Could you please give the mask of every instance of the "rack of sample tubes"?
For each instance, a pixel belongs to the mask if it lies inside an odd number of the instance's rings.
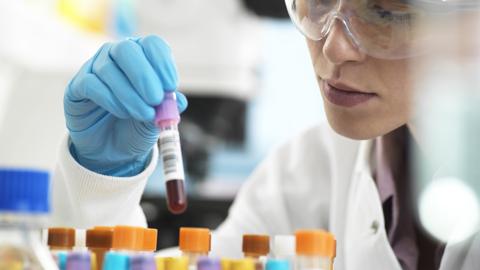
[[[211,233],[209,229],[203,228],[180,228],[179,241],[179,248],[181,255],[177,257],[164,257],[155,253],[157,242],[157,229],[127,226],[117,226],[111,227],[99,226],[84,231],[71,228],[49,228],[46,241],[53,257],[60,270],[307,270],[332,270],[336,251],[336,240],[331,233],[321,230],[299,230],[293,235],[278,235],[272,239],[267,235],[248,234],[243,235],[242,243],[243,259],[215,258],[209,254],[211,249]]]

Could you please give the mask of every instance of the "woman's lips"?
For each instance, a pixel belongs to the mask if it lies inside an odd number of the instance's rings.
[[[369,93],[360,91],[350,87],[343,85],[339,83],[329,82],[323,79],[323,86],[322,88],[328,101],[336,105],[346,107],[352,107],[362,103],[366,102],[377,95],[373,93]]]

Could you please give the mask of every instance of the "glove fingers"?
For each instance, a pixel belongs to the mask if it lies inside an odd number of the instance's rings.
[[[141,121],[150,121],[154,119],[155,114],[155,110],[144,101],[135,90],[125,75],[109,56],[109,51],[112,46],[104,46],[94,61],[92,66],[92,70],[95,75],[111,89],[112,93],[116,96],[123,106],[129,113],[132,118]]]
[[[188,101],[184,94],[178,91],[176,91],[177,103],[178,108],[180,112],[184,112],[186,109],[188,105]]]
[[[72,100],[67,97],[65,100],[66,105],[65,110],[68,115],[74,117],[84,117],[98,109],[98,106],[111,113],[118,118],[125,119],[129,118],[129,115],[118,99],[106,85],[93,74],[83,75],[81,79],[73,81],[69,88],[74,90],[70,90],[66,92],[75,92],[77,97],[82,98],[78,100]]]
[[[115,44],[111,48],[109,52],[111,57],[117,65],[123,72],[129,80],[130,82],[145,102],[150,105],[153,106],[159,105],[162,101],[164,92],[162,83],[147,59],[141,47],[135,42],[131,40],[126,40]]]
[[[166,91],[174,91],[178,86],[178,77],[177,72],[171,51],[167,43],[160,38],[154,35],[150,35],[135,41],[141,46],[146,57],[146,58],[155,71],[157,75],[160,79],[163,85],[163,89]]]

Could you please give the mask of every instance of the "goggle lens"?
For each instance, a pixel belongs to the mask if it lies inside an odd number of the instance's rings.
[[[348,0],[344,1],[330,0],[285,0],[290,17],[299,30],[308,38],[314,40],[321,40],[326,37],[334,21],[338,19],[341,20],[345,30],[352,39],[353,43],[365,52],[373,56],[381,58],[404,58],[412,55],[416,45],[415,34],[415,29],[416,21],[423,16],[423,10],[409,3],[405,0]]]

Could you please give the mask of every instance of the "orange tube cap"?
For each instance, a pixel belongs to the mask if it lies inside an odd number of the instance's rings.
[[[205,228],[192,228],[182,227],[181,229],[180,227],[179,246],[180,250],[189,252],[206,253],[210,251],[211,245],[211,239],[210,230]]]
[[[297,255],[318,256],[333,258],[336,256],[336,241],[334,235],[326,231],[322,230],[298,230],[295,235],[296,237],[296,251]]]

